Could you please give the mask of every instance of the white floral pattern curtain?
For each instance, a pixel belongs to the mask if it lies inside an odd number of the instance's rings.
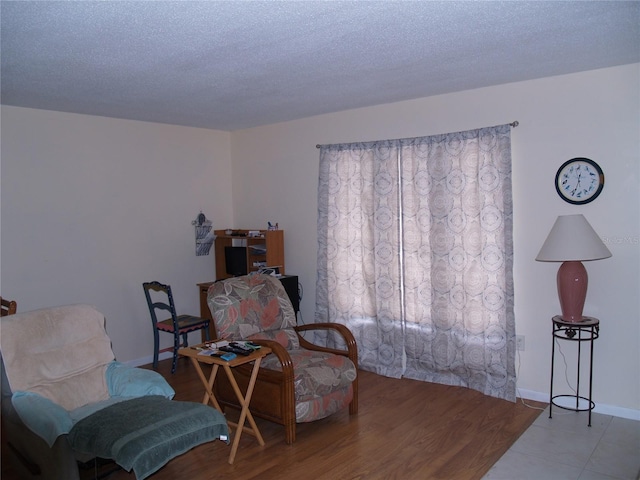
[[[402,376],[427,381],[468,387],[499,398],[515,401],[515,326],[513,310],[512,265],[513,261],[510,124],[462,132],[419,138],[321,146],[318,200],[318,264],[316,321],[341,322],[352,330],[358,342],[360,368],[397,378]]]

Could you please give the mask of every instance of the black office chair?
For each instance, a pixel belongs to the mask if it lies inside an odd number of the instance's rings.
[[[188,346],[187,334],[193,331],[204,330],[206,340],[209,340],[209,330],[210,320],[190,315],[177,315],[173,298],[170,286],[155,281],[142,283],[144,290],[153,325],[154,339],[154,352],[153,369],[157,368],[159,349],[159,331],[170,333],[174,335],[172,373],[175,372],[177,361],[179,348]],[[170,313],[171,317],[165,320],[159,321],[156,314],[156,310],[163,310]],[[151,291],[164,295],[164,299],[153,301]],[[180,336],[182,336],[182,345],[180,342]],[[161,350],[167,352],[170,348]]]

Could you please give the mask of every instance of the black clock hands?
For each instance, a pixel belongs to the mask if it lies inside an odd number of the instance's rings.
[[[582,172],[581,173],[579,165],[577,169],[578,171],[578,180],[575,186],[575,187],[571,193],[572,196],[575,196],[576,192],[578,189],[580,185],[580,183]]]

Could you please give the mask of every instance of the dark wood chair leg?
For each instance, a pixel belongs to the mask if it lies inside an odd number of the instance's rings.
[[[286,444],[290,445],[294,443],[296,438],[296,425],[294,421],[293,423],[287,424],[284,425],[285,431],[285,438]]]
[[[358,379],[356,378],[352,385],[353,391],[353,396],[352,400],[349,405],[349,413],[350,415],[354,415],[358,413]]]

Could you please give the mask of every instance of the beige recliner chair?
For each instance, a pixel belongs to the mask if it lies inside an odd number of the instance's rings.
[[[106,333],[104,316],[93,307],[86,305],[73,305],[44,309],[1,317],[2,391],[2,423],[7,435],[9,449],[16,460],[15,465],[21,478],[79,479],[78,460],[85,462],[94,458],[111,459],[127,471],[133,470],[138,479],[146,478],[173,458],[200,444],[216,439],[228,441],[228,428],[224,416],[215,409],[199,403],[172,401],[174,391],[160,374],[149,370],[134,368],[115,361],[110,340]]]

